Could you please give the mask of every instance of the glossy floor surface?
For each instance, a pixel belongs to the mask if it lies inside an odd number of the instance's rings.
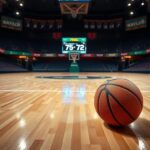
[[[69,76],[75,74],[64,73],[18,73],[13,74],[0,74],[0,150],[28,150],[26,149],[35,150],[86,150],[110,150],[108,149],[117,150],[136,150],[138,149],[143,150],[150,149],[150,74],[105,73],[86,73],[76,74],[81,77],[86,75],[107,76],[123,78],[127,78],[136,84],[140,89],[144,98],[144,108],[139,118],[135,122],[124,128],[113,128],[104,123],[97,115],[94,108],[94,98],[95,92],[99,85],[108,79],[80,79],[76,80],[68,79],[52,79],[34,78],[37,76]]]

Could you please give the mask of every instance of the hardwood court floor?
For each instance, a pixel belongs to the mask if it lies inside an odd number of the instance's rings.
[[[83,73],[78,75],[82,76],[87,75],[96,75],[101,76],[105,75],[115,77],[127,78],[135,83],[141,90],[144,97],[144,108],[138,120],[137,120],[126,128],[112,128],[105,124],[96,114],[93,104],[93,98],[96,90],[99,85],[107,79],[102,79],[88,80],[84,79],[80,80],[46,79],[39,79],[34,77],[40,75],[44,76],[53,75],[74,75],[67,73],[19,73],[17,74],[0,74],[0,150],[28,150],[26,149],[35,150],[70,150],[68,149],[77,150],[110,150],[108,149],[117,150],[134,150],[141,149],[139,150],[150,149],[150,75],[146,74],[104,73]]]

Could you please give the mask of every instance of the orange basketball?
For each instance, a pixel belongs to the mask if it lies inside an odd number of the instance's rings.
[[[107,123],[111,125],[118,126],[125,126],[131,123],[135,120],[137,119],[141,112],[143,107],[143,98],[141,93],[139,89],[135,84],[130,81],[126,79],[113,79],[107,81],[98,88],[95,95],[95,99],[94,102],[95,108],[100,117]]]

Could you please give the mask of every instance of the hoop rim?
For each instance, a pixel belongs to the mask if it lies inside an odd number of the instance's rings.
[[[80,59],[80,53],[76,51],[71,51],[67,54],[69,54],[69,60],[71,60],[75,61]],[[75,59],[71,56],[73,55],[76,54],[76,58]]]

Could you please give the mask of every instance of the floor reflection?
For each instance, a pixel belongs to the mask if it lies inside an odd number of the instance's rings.
[[[86,101],[86,93],[87,89],[85,85],[80,85],[78,88],[74,89],[70,86],[63,86],[62,89],[62,94],[63,102],[66,103],[71,103],[73,99],[76,100],[81,103],[85,103]]]
[[[150,137],[150,131],[149,133],[150,125],[150,121],[143,118],[139,118],[134,122],[129,125],[130,126],[122,127],[117,127],[111,126],[105,123],[104,122],[105,127],[113,131],[114,132],[120,133],[122,135],[133,137],[134,137],[134,138],[137,142],[138,143],[138,147],[140,150],[144,150],[147,149],[147,146],[145,142],[145,139],[148,139],[149,141]]]
[[[115,132],[117,132],[124,135],[132,137],[137,137],[137,136],[145,139],[146,138],[150,139],[150,131],[149,133],[150,125],[150,121],[143,118],[138,118],[137,120],[132,123],[128,126],[122,127],[116,127],[109,125],[105,123],[104,122],[105,127]]]
[[[77,91],[76,95],[77,99],[78,100],[82,103],[85,103],[86,99],[85,95],[86,97],[86,90],[87,92],[86,87],[85,85],[81,85]]]
[[[19,122],[19,126],[22,128],[26,126],[26,120],[22,118]]]
[[[145,150],[146,148],[145,143],[144,145],[143,139],[139,138],[138,139],[139,144],[138,142],[139,150]]]
[[[66,103],[70,103],[72,101],[73,93],[72,87],[68,86],[63,86],[62,90],[62,94],[63,102]]]
[[[55,114],[53,113],[50,114],[50,119],[54,119],[55,118]]]
[[[26,140],[25,139],[21,139],[19,142],[19,147],[18,145],[19,150],[26,150],[27,146]]]

